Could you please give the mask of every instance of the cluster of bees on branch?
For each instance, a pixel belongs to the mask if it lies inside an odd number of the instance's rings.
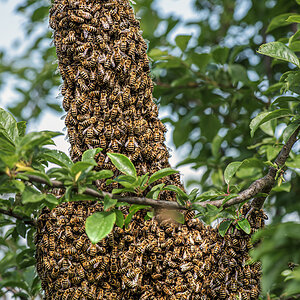
[[[45,209],[38,221],[38,230],[36,236],[37,253],[37,270],[40,277],[45,294],[45,299],[70,299],[74,300],[83,299],[139,299],[143,300],[156,299],[164,300],[171,299],[236,299],[237,295],[242,300],[258,299],[259,294],[260,266],[259,262],[248,264],[249,257],[248,252],[253,246],[248,235],[232,227],[224,239],[219,235],[218,231],[204,225],[190,213],[186,217],[185,226],[166,219],[160,221],[154,220],[145,221],[143,213],[137,213],[127,228],[116,227],[108,237],[95,245],[90,242],[84,231],[84,221],[91,214],[101,209],[101,205],[93,203],[68,202],[51,210]],[[259,211],[251,215],[252,222],[263,219],[263,213]]]
[[[115,169],[105,154],[109,152],[123,153],[128,156],[135,164],[138,174],[153,173],[164,167],[168,167],[169,154],[164,142],[164,135],[166,128],[158,118],[158,109],[152,98],[153,83],[149,73],[149,60],[147,56],[147,45],[141,35],[139,24],[128,1],[114,0],[102,1],[78,0],[56,0],[50,10],[50,25],[54,30],[54,41],[58,58],[59,70],[64,82],[61,90],[63,97],[63,107],[67,111],[65,122],[71,147],[71,156],[74,161],[79,160],[83,152],[90,148],[100,147],[104,150],[97,156],[98,169]]]
[[[162,299],[234,299],[238,297],[244,300],[257,299],[259,293],[260,263],[248,264],[248,252],[251,247],[250,237],[232,227],[223,239],[215,229],[201,223],[191,212],[187,213],[185,226],[168,219],[156,219],[145,221],[145,211],[140,211],[135,215],[127,228],[115,227],[110,235],[95,245],[90,242],[85,232],[85,221],[88,216],[103,209],[101,204],[92,202],[67,202],[51,210],[44,208],[38,220],[35,240],[36,246],[37,270],[40,277],[45,299],[77,300],[82,299]],[[54,38],[59,64],[59,70],[63,79],[63,106],[67,113],[65,121],[71,146],[71,156],[74,161],[80,160],[82,152],[90,148],[100,147],[104,149],[97,157],[98,169],[115,169],[107,158],[106,152],[118,152],[130,156],[139,174],[151,173],[168,166],[168,151],[164,143],[165,126],[157,119],[158,111],[152,97],[153,84],[149,74],[149,61],[146,54],[147,46],[141,36],[139,25],[128,0],[54,0],[50,13],[50,25],[54,30]],[[263,226],[263,213],[253,211],[247,216],[253,229]],[[169,176],[165,183],[181,186],[179,178],[177,174]],[[172,194],[165,194],[163,199],[175,200]],[[244,207],[243,215],[247,214],[249,207]],[[120,208],[125,215],[129,212]]]

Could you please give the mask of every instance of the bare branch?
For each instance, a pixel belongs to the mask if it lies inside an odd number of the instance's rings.
[[[0,213],[8,216],[14,217],[15,219],[23,221],[24,223],[32,226],[35,226],[36,224],[34,220],[29,218],[30,217],[24,216],[23,216],[14,212],[11,210],[5,210],[0,208]]]

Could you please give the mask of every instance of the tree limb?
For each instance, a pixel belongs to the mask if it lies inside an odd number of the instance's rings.
[[[223,199],[219,200],[199,202],[194,203],[205,208],[208,204],[218,207],[224,206],[224,208],[241,203],[254,197],[260,193],[265,193],[269,194],[274,184],[277,171],[275,167],[270,167],[267,175],[255,181],[245,190],[239,193],[237,197],[231,199],[223,204],[224,200]],[[131,204],[147,205],[156,208],[161,208],[173,210],[189,210],[190,207],[180,205],[176,202],[160,200],[156,200],[143,197],[122,196],[104,192],[99,192],[88,187],[83,193],[103,200],[106,194],[113,199]],[[299,127],[288,140],[278,155],[274,163],[280,168],[283,167],[288,157],[292,147],[296,142],[300,127]],[[34,175],[26,175],[30,182],[34,182],[42,184],[49,185],[49,183],[44,179]],[[251,205],[257,208],[261,208],[266,198],[266,197],[255,198]],[[51,186],[54,188],[65,188],[64,183],[56,180],[51,180]],[[8,215],[9,215],[19,219],[24,220],[24,218],[10,211]],[[29,225],[33,221],[27,221]]]
[[[35,226],[36,224],[34,220],[29,218],[30,217],[24,216],[23,216],[14,212],[11,210],[5,210],[0,208],[0,213],[8,216],[14,217],[15,219],[23,221],[24,223],[32,226]]]

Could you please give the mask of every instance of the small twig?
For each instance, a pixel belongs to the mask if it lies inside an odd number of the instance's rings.
[[[23,222],[26,224],[34,226],[36,225],[35,221],[29,217],[25,216],[23,216],[14,212],[11,210],[5,210],[0,208],[0,213],[6,215],[13,217],[18,220],[24,221]]]

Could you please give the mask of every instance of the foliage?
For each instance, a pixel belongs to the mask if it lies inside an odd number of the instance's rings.
[[[186,156],[179,165],[190,165],[201,174],[201,178],[188,179],[187,186],[197,185],[201,190],[195,189],[187,194],[175,187],[154,183],[159,179],[175,171],[168,169],[162,170],[153,175],[137,176],[131,163],[125,157],[111,154],[112,161],[123,174],[112,180],[110,171],[93,172],[94,156],[99,149],[87,151],[82,161],[74,164],[65,153],[45,148],[58,133],[48,132],[33,132],[25,134],[25,120],[31,122],[40,116],[45,109],[61,112],[60,103],[54,100],[61,80],[56,71],[54,46],[50,45],[51,35],[46,26],[49,2],[44,0],[22,0],[16,11],[26,17],[25,34],[33,39],[21,56],[10,58],[5,51],[0,55],[0,82],[3,87],[10,77],[16,78],[15,90],[19,96],[17,100],[9,104],[8,109],[20,122],[4,111],[0,110],[0,192],[4,195],[0,201],[0,208],[19,214],[22,220],[0,214],[1,240],[4,256],[0,265],[1,287],[10,287],[22,292],[21,297],[34,297],[39,291],[39,282],[35,276],[33,254],[34,249],[33,238],[34,230],[28,221],[37,216],[39,210],[45,205],[52,207],[63,201],[95,199],[83,193],[88,188],[93,188],[92,182],[97,179],[108,179],[108,183],[116,180],[123,188],[113,191],[116,196],[128,191],[140,196],[148,187],[147,197],[157,199],[163,188],[177,192],[177,202],[199,211],[198,216],[209,223],[221,217],[227,218],[221,225],[220,233],[224,234],[233,221],[247,232],[248,225],[236,212],[236,208],[223,209],[208,205],[204,210],[197,202],[209,200],[221,200],[225,203],[254,181],[264,175],[283,145],[299,126],[299,85],[300,77],[298,53],[300,48],[299,14],[299,2],[279,0],[273,1],[247,1],[193,0],[193,7],[198,10],[198,17],[190,22],[176,16],[164,16],[155,5],[155,0],[140,0],[133,6],[142,20],[143,35],[149,42],[149,54],[152,60],[152,72],[156,84],[154,92],[159,104],[170,111],[170,117],[163,119],[174,128],[172,135],[174,146],[181,149]],[[296,201],[299,194],[299,147],[295,146],[286,165],[289,169],[286,174],[278,172],[278,183],[267,200],[265,207],[270,216],[270,227],[258,234],[263,239],[254,256],[262,260],[264,276],[263,285],[265,294],[269,293],[272,298],[299,293],[299,267],[288,269],[287,262],[299,264],[299,230],[295,223],[281,223],[292,216],[299,219],[300,203]],[[121,226],[128,224],[134,213],[144,207],[132,205],[126,220],[117,208],[119,203],[110,197],[104,197],[105,213],[91,217],[106,220]],[[29,175],[35,175],[47,181],[53,179],[62,181],[66,188],[64,198],[58,199],[51,194],[51,190],[44,185],[27,181]],[[193,28],[198,34],[177,34],[177,28]],[[111,226],[104,232],[96,234],[95,243],[110,231]],[[239,3],[251,4],[242,10]],[[148,217],[152,217],[153,211],[148,207]],[[39,59],[40,64],[32,63],[33,59]],[[56,164],[49,169],[49,163]],[[256,50],[263,55],[257,56]]]

